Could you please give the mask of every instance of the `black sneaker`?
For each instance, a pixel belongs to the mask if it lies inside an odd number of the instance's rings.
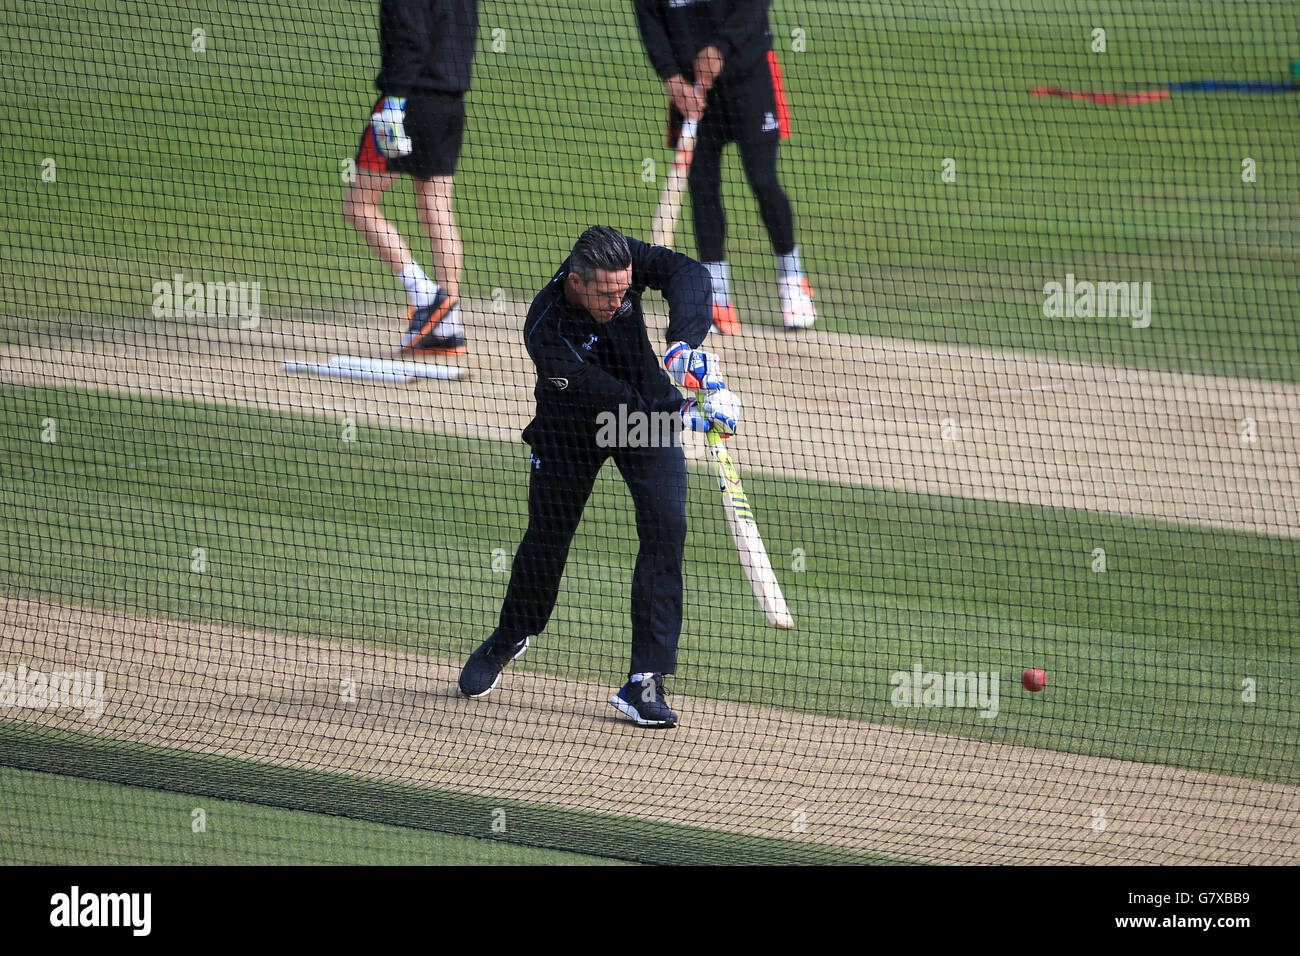
[[[640,682],[629,681],[609,701],[611,705],[630,718],[639,726],[672,728],[677,725],[678,717],[666,704],[663,675],[654,673],[651,678]]]
[[[523,654],[529,646],[529,637],[515,644],[501,644],[495,641],[495,633],[473,652],[462,671],[459,680],[459,688],[462,694],[471,698],[479,698],[487,695],[495,688],[506,665]]]

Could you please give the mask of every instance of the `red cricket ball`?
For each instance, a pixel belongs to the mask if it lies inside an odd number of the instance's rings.
[[[1022,678],[1023,687],[1032,692],[1037,692],[1043,690],[1047,683],[1047,675],[1045,670],[1038,668],[1029,668],[1024,671]]]

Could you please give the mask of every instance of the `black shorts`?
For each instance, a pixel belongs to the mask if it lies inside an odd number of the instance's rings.
[[[460,93],[427,92],[415,91],[406,99],[405,130],[412,143],[412,153],[406,156],[389,159],[378,150],[369,117],[381,108],[384,97],[380,97],[366,120],[357,155],[357,165],[374,171],[406,174],[422,180],[454,174],[462,146],[465,123],[464,96]]]
[[[789,113],[779,64],[773,51],[769,51],[767,59],[745,76],[730,82],[720,82],[711,89],[697,133],[697,142],[710,140],[723,142],[754,143],[770,142],[790,136]],[[668,147],[675,148],[683,117],[675,108],[670,106]]]

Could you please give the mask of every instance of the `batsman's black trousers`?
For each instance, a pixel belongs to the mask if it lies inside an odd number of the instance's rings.
[[[686,531],[687,472],[679,440],[665,447],[599,448],[588,439],[549,432],[535,421],[523,434],[531,447],[528,528],[516,554],[495,640],[512,644],[543,631],[554,609],[570,546],[601,466],[612,457],[627,485],[633,500],[640,544],[631,589],[632,648],[629,673],[674,673],[682,620],[682,563]],[[622,549],[622,542],[609,541],[610,549]]]

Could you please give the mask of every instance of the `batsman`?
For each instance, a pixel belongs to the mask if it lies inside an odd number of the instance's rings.
[[[660,246],[652,246],[603,225],[586,229],[554,276],[535,298],[525,319],[524,343],[537,370],[535,416],[522,435],[531,449],[527,531],[516,553],[497,628],[470,656],[459,678],[459,690],[471,699],[486,696],[495,688],[506,665],[523,654],[551,617],[572,540],[600,469],[612,457],[632,496],[639,542],[631,591],[631,655],[627,680],[609,703],[642,727],[675,727],[679,719],[666,702],[663,677],[675,671],[683,604],[682,562],[686,530],[687,476],[679,429],[735,433],[741,405],[719,376],[717,356],[699,349],[711,326],[711,291],[709,273],[699,262]],[[661,291],[669,307],[666,351],[661,357],[649,340],[641,300],[647,288]],[[663,429],[638,425],[666,420],[672,423],[671,440],[663,441]],[[693,397],[684,397],[674,385],[691,390]]]

